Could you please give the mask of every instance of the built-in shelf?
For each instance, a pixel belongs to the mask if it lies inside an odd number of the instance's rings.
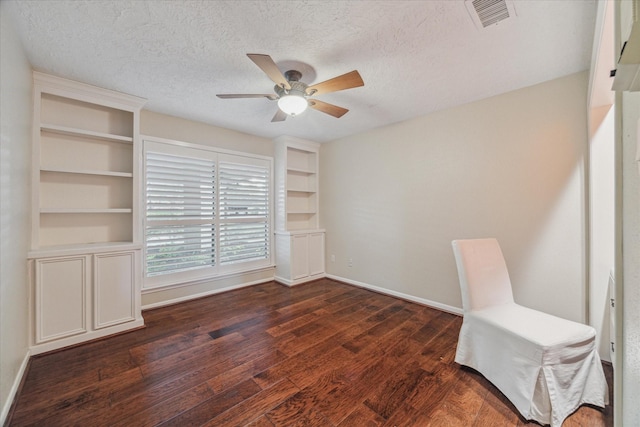
[[[315,174],[316,173],[314,170],[306,169],[295,167],[288,167],[287,170],[288,172],[299,173],[309,175]]]
[[[294,285],[319,278],[324,276],[324,230],[319,229],[319,181],[318,177],[319,163],[319,144],[291,137],[284,136],[276,139],[276,162],[275,185],[277,190],[276,199],[276,280],[287,285]]]
[[[87,85],[34,71],[34,95],[32,152],[31,245],[28,253],[31,282],[31,320],[32,328],[30,351],[32,355],[82,343],[143,326],[140,303],[141,264],[142,256],[139,186],[140,148],[138,135],[140,110],[145,101],[140,98]]]
[[[295,188],[291,188],[291,187],[286,190],[290,193],[302,193],[313,194],[317,192],[316,190],[309,189]]]
[[[39,128],[43,131],[65,135],[87,137],[97,139],[126,143],[133,143],[133,138],[131,137],[106,133],[87,130],[50,124],[41,124]]]
[[[289,210],[288,213],[290,215],[311,215],[316,213],[316,211],[314,210]]]
[[[127,172],[108,171],[100,170],[90,170],[72,169],[60,168],[40,167],[40,172],[61,173],[76,174],[89,175],[108,176],[129,178],[133,177],[133,173]]]

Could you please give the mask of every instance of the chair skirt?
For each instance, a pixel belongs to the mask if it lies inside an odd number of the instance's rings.
[[[510,400],[525,419],[533,420],[556,427],[560,427],[565,419],[583,404],[588,404],[603,407],[608,403],[608,389],[600,359],[595,346],[595,331],[592,327],[524,307],[514,303],[510,303],[465,313],[457,347],[456,362],[474,369],[482,374],[491,382]]]

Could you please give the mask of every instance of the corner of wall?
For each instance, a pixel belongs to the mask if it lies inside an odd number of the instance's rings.
[[[0,403],[2,409],[0,423],[4,423],[27,366],[29,355],[29,283],[27,261],[30,233],[30,203],[32,100],[32,69],[14,27],[11,17],[11,2],[0,2],[0,81],[2,121],[1,128],[2,148],[0,152],[1,171],[0,192],[0,202],[2,209],[0,216],[2,234],[0,252]]]

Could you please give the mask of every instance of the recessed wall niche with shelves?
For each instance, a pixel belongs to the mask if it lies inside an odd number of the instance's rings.
[[[34,72],[34,101],[32,197],[32,234],[31,249],[28,255],[32,272],[33,311],[34,327],[31,350],[35,354],[143,326],[140,305],[141,259],[140,200],[139,178],[140,168],[139,114],[145,100],[140,98],[41,73]]]
[[[319,183],[318,179],[319,159],[319,144],[301,139],[285,136],[275,139],[276,162],[275,166],[276,206],[276,280],[289,285],[293,285],[316,279],[324,276],[324,230],[319,229]]]
[[[144,101],[138,98],[81,84],[35,72],[34,127],[34,183],[33,202],[38,208],[32,219],[32,250],[55,248],[61,246],[106,243],[134,243],[137,239],[137,201],[132,194],[137,184],[137,140],[139,111]]]

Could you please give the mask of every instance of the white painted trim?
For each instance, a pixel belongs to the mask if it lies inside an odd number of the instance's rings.
[[[455,307],[426,299],[376,286],[346,278],[329,274],[325,274],[327,278],[342,282],[367,289],[384,294],[403,299],[450,313],[462,316],[463,312],[462,308]]]
[[[19,388],[21,382],[26,372],[26,369],[31,355],[28,349],[18,371],[11,388],[7,396],[3,407],[0,416],[0,425],[5,425],[6,420],[10,410]]]
[[[293,280],[287,279],[280,276],[275,276],[274,279],[276,281],[287,286],[292,287],[304,283],[316,280],[327,277],[324,272],[318,274],[306,276],[302,278]]]
[[[140,250],[142,249],[142,245],[137,243],[125,242],[103,242],[99,243],[93,243],[74,245],[62,245],[31,250],[27,254],[27,259],[33,259],[69,256],[91,254],[97,254],[109,252],[114,252]]]
[[[221,148],[215,146],[202,144],[203,143],[195,143],[159,137],[146,134],[141,134],[140,137],[141,141],[146,142],[152,142],[193,149],[218,153],[245,157],[250,158],[258,159],[271,162],[273,167],[273,157],[264,155]]]
[[[142,288],[142,295],[159,292],[162,292],[173,289],[192,286],[215,281],[223,280],[231,278],[275,269],[275,265],[270,265],[265,267],[243,271],[237,271],[216,275],[212,275],[187,281],[176,281],[166,285],[160,285],[146,288]],[[268,279],[273,281],[273,278]]]
[[[103,329],[91,330],[85,333],[64,338],[33,345],[30,348],[32,355],[35,355],[67,347],[85,343],[94,340],[129,331],[138,328],[145,327],[144,321],[141,317],[133,321],[124,323]]]
[[[274,279],[276,282],[280,283],[289,287],[291,287],[295,285],[292,281],[279,276],[275,276]]]
[[[273,139],[277,143],[285,144],[291,147],[306,150],[318,151],[320,147],[320,143],[313,141],[291,136],[287,135],[282,135]]]
[[[36,71],[33,71],[33,76],[34,86],[42,87],[42,92],[60,96],[69,97],[86,102],[101,105],[106,105],[110,107],[132,112],[141,109],[147,100],[143,98],[91,85]]]
[[[275,279],[272,278],[264,278],[266,279],[261,279],[236,285],[229,286],[224,288],[207,291],[201,293],[188,295],[181,297],[150,304],[144,305],[142,306],[142,310],[147,310],[161,307],[175,304],[220,293],[226,292],[263,283],[271,282]],[[156,291],[166,290],[167,288],[157,289]]]

